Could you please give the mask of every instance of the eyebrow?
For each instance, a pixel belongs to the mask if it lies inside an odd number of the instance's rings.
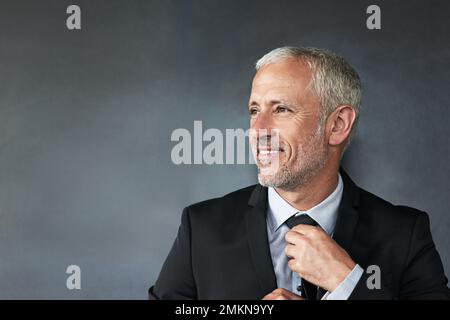
[[[284,104],[291,107],[295,107],[295,105],[285,100],[281,99],[273,99],[268,102],[270,106],[272,106],[276,104]],[[254,106],[259,106],[259,104],[254,100],[253,100],[249,103],[249,107]]]

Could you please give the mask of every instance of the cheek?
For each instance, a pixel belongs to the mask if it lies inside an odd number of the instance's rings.
[[[294,158],[295,156],[299,151],[299,145],[301,141],[298,136],[292,135],[288,135],[290,136],[284,136],[283,141],[284,156],[288,158]]]
[[[295,128],[291,128],[283,131],[281,136],[283,137],[282,140],[287,147],[285,150],[289,150],[288,154],[294,155],[301,151],[299,149],[303,146],[307,145],[309,141],[313,138],[314,134],[306,128],[302,128],[296,127]]]

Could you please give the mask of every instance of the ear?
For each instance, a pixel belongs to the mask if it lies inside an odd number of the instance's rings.
[[[353,127],[356,117],[356,113],[354,109],[351,105],[340,105],[333,112],[328,119],[329,131],[329,144],[333,146],[339,145],[345,142],[349,136]]]

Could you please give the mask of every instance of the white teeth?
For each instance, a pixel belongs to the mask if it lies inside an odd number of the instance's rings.
[[[280,151],[274,150],[261,150],[259,151],[261,155],[265,155],[278,153]]]

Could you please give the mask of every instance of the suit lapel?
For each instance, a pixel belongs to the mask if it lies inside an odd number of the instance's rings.
[[[344,170],[340,167],[340,174],[343,180],[344,187],[341,202],[339,206],[336,224],[333,234],[333,239],[352,256],[353,238],[357,224],[359,215],[357,209],[359,205],[359,191],[357,187]],[[323,288],[319,288],[317,295],[317,300],[320,300],[326,292]]]
[[[269,244],[268,240],[266,220],[267,202],[267,189],[258,184],[253,191],[248,203],[249,207],[248,212],[245,214],[246,218],[246,224],[250,254],[254,266],[255,272],[259,281],[263,296],[271,292],[277,288],[276,278],[273,267]]]
[[[358,220],[359,214],[357,209],[359,206],[359,191],[354,183],[341,167],[340,173],[343,180],[344,188],[341,202],[339,206],[337,219],[333,237],[335,241],[349,253],[352,251],[352,242]]]

